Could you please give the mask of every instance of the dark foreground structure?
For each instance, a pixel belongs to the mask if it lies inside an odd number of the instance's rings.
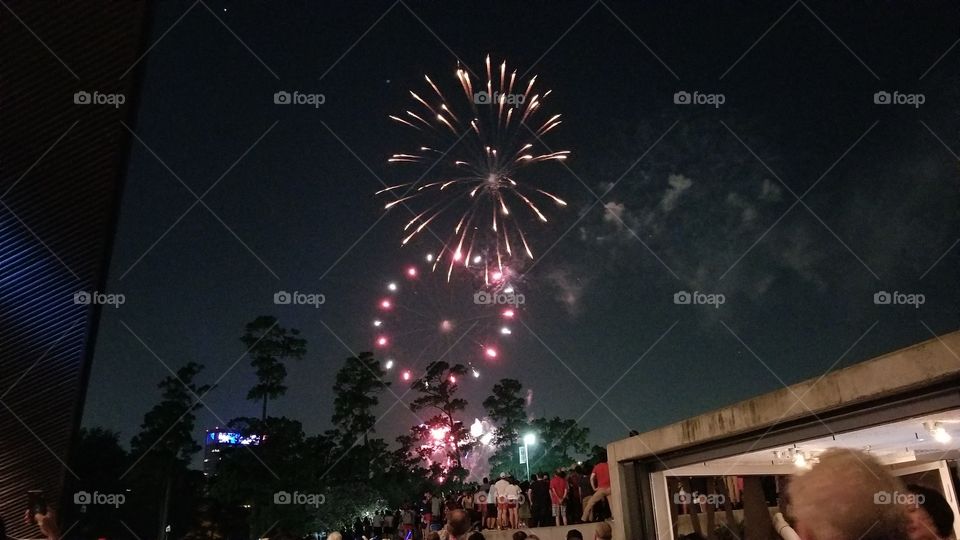
[[[30,537],[35,534],[21,523],[29,489],[43,489],[48,502],[58,507],[63,501],[62,487],[71,474],[69,465],[71,440],[77,432],[96,329],[106,277],[130,135],[123,123],[132,126],[128,113],[135,108],[139,57],[144,49],[145,2],[40,2],[12,1],[0,9],[0,162],[0,411],[0,516],[6,519],[9,536]],[[122,103],[96,103],[102,95],[123,96]]]

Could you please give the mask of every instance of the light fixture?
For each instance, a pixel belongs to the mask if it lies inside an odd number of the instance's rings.
[[[536,435],[532,433],[528,433],[523,436],[523,441],[525,445],[532,445],[536,443]]]
[[[927,432],[932,436],[934,440],[941,444],[947,444],[952,440],[952,436],[940,422],[927,421],[923,423],[923,425]]]

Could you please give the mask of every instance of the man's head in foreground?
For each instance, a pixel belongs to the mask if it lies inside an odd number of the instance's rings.
[[[907,520],[906,506],[901,501],[906,492],[904,485],[873,457],[863,452],[846,449],[831,449],[819,456],[819,462],[812,469],[793,478],[789,487],[789,495],[796,524],[794,528],[802,540],[891,540],[906,538]]]
[[[450,514],[446,528],[451,535],[458,537],[465,535],[471,529],[471,522],[466,512],[462,510],[452,510]]]
[[[612,531],[611,527],[608,523],[604,522],[597,523],[595,534],[595,539],[600,540],[608,540],[612,539]]]

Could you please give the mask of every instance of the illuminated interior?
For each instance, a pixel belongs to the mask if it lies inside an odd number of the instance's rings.
[[[957,491],[958,479],[957,460],[960,455],[960,409],[913,418],[777,447],[764,448],[733,456],[671,469],[651,475],[653,487],[660,490],[656,514],[659,530],[672,529],[674,538],[697,532],[705,533],[711,524],[720,538],[735,538],[742,533],[743,521],[751,514],[747,507],[755,501],[764,501],[771,516],[787,508],[782,495],[791,476],[816,464],[819,455],[830,448],[846,448],[867,451],[908,484],[916,484],[941,491],[955,512],[955,535],[960,538],[960,516]]]

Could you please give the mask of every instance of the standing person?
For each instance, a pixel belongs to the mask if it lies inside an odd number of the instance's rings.
[[[385,537],[392,538],[395,531],[395,524],[394,515],[389,512],[390,511],[385,511],[382,517],[383,525],[383,531]]]
[[[393,515],[393,528],[395,533],[401,533],[403,529],[403,516],[402,507],[396,510]]]
[[[551,500],[549,482],[547,474],[543,472],[539,472],[536,476],[537,478],[531,487],[531,498],[534,527],[540,527],[549,526],[551,522]]]
[[[532,523],[530,488],[530,482],[525,480],[519,484],[521,494],[519,502],[518,517],[518,527],[528,527]]]
[[[498,496],[496,483],[491,483],[491,484],[487,494],[488,520],[487,528],[492,529],[498,528],[499,508],[497,502]]]
[[[580,493],[580,474],[577,470],[582,468],[578,465],[570,473],[567,478],[568,488],[567,507],[568,525],[580,522],[579,518],[582,512],[582,499]]]
[[[445,508],[443,494],[439,494],[430,500],[430,506],[431,518],[428,523],[428,531],[436,531],[440,530],[441,526],[445,519]]]
[[[415,524],[415,516],[413,510],[409,504],[405,504],[401,516],[401,532],[404,537],[414,532]]]
[[[582,466],[578,466],[580,485],[581,508],[585,508],[587,502],[594,492],[591,482],[590,476],[585,473],[586,469]],[[591,510],[588,516],[588,520],[580,520],[586,522],[593,520],[593,512]]]
[[[507,505],[507,515],[508,527],[512,529],[519,529],[519,506],[522,495],[522,491],[516,479],[510,476],[506,493]]]
[[[490,489],[490,485],[489,478],[484,477],[475,496],[475,501],[480,512],[481,530],[485,528],[489,528],[487,524],[488,516],[487,496]]]
[[[592,512],[593,506],[601,500],[607,500],[611,492],[609,471],[606,452],[605,450],[600,453],[598,462],[594,467],[590,477],[591,486],[594,490],[593,495],[589,498],[585,504],[581,518],[582,521],[587,521],[588,516],[592,516]]]
[[[373,536],[380,537],[384,535],[383,513],[377,512],[372,515],[371,523],[373,534]]]
[[[426,492],[420,502],[419,509],[421,518],[420,522],[421,536],[425,537],[430,532],[430,524],[433,518],[432,509],[432,504],[433,496],[431,492]]]
[[[507,504],[507,495],[510,484],[507,472],[501,472],[499,479],[494,485],[490,491],[495,494],[495,499],[497,507],[497,524],[500,529],[505,529],[508,525],[508,520],[509,514]]]
[[[467,489],[463,494],[461,500],[461,505],[469,519],[471,524],[475,523],[478,518],[476,510],[475,491],[474,489]]]
[[[566,478],[566,474],[562,469],[555,472],[554,476],[550,482],[550,490],[552,505],[552,515],[554,516],[556,526],[561,526],[566,525],[567,517],[567,509],[566,505],[568,493],[568,484]]]
[[[455,493],[450,493],[447,498],[446,503],[446,510],[444,514],[444,520],[443,522],[444,526],[449,522],[451,513],[456,510],[462,510],[462,502],[460,497]]]

